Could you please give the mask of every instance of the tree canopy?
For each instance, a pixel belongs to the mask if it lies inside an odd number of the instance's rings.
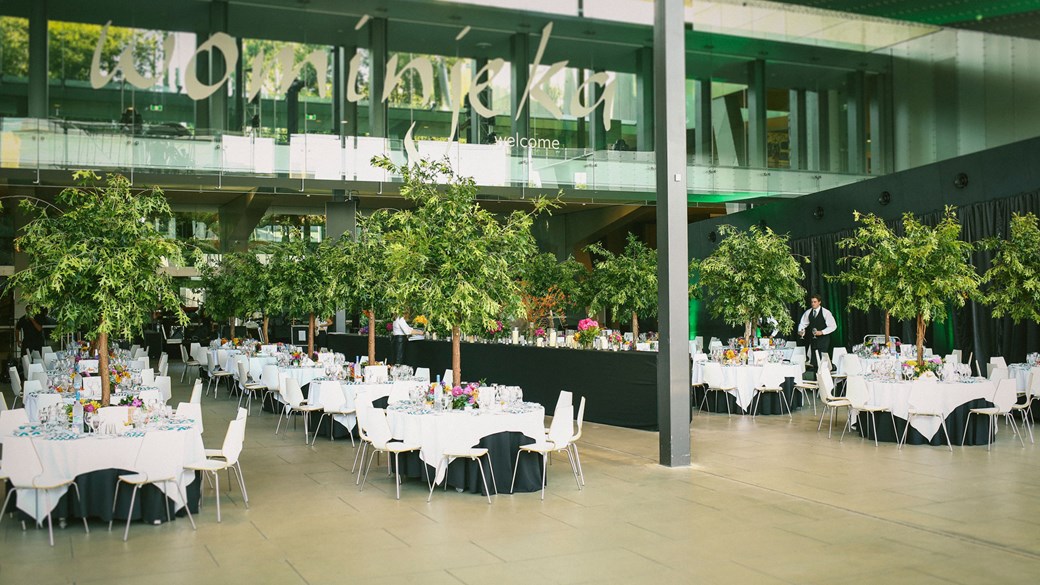
[[[642,242],[633,234],[629,233],[623,253],[615,254],[596,244],[587,246],[586,250],[595,258],[588,288],[590,307],[596,310],[609,307],[616,319],[632,317],[633,337],[638,336],[638,317],[652,317],[657,315],[658,286],[657,269],[657,252]]]
[[[733,326],[745,326],[748,335],[752,324],[763,318],[773,317],[777,322],[777,329],[785,335],[795,327],[788,305],[804,300],[805,290],[799,283],[803,277],[803,271],[798,260],[791,253],[787,237],[775,233],[767,227],[751,226],[746,232],[729,225],[720,225],[717,231],[722,239],[713,253],[701,261],[691,260],[691,273],[699,272],[699,283],[710,314]]]
[[[991,305],[994,317],[1010,317],[1016,324],[1024,319],[1040,323],[1040,230],[1036,216],[1031,213],[1012,215],[1009,234],[1006,240],[993,240],[985,242],[985,247],[997,250],[991,266],[983,277],[985,301]]]
[[[268,307],[295,319],[307,319],[311,328],[307,350],[313,353],[314,331],[315,316],[328,317],[343,305],[344,288],[340,273],[334,268],[340,256],[336,243],[327,240],[315,245],[297,237],[273,246],[268,267],[270,283]]]
[[[58,333],[81,331],[101,345],[103,401],[107,404],[110,391],[107,366],[109,334],[129,339],[139,334],[153,311],[162,309],[173,313],[182,324],[188,323],[171,279],[162,267],[181,258],[180,245],[156,231],[150,219],[170,216],[171,212],[163,193],[157,187],[134,193],[126,177],[109,174],[102,185],[99,177],[91,171],[79,171],[73,174],[77,186],[64,189],[57,197],[62,212],[30,200],[24,205],[38,216],[25,226],[15,245],[28,258],[28,267],[8,279],[5,291],[18,290],[29,311],[47,307],[58,323]]]
[[[848,298],[849,307],[864,311],[879,309],[885,312],[886,341],[889,332],[888,317],[890,309],[898,299],[898,282],[901,263],[899,259],[899,239],[891,228],[880,218],[871,214],[864,215],[854,211],[854,220],[861,224],[851,236],[837,242],[838,248],[849,253],[839,261],[847,267],[841,274],[827,275],[828,279],[851,286],[851,292]]]
[[[559,262],[553,253],[543,253],[533,256],[524,268],[522,276],[523,298],[527,320],[539,326],[552,327],[555,320],[565,323],[568,313],[572,311],[574,303],[581,300],[581,286],[588,273],[585,267],[571,257]]]

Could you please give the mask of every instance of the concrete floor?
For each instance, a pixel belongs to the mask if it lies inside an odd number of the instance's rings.
[[[8,517],[0,529],[0,584],[109,583],[191,584],[274,583],[281,585],[355,582],[444,584],[711,583],[964,583],[1036,583],[1040,575],[1040,452],[1027,441],[1024,449],[1003,426],[991,453],[983,447],[954,448],[877,446],[856,436],[841,441],[816,431],[816,418],[804,409],[791,419],[785,416],[745,417],[698,413],[692,424],[693,466],[676,470],[657,465],[658,434],[587,423],[580,447],[588,486],[578,491],[562,458],[549,468],[550,486],[544,503],[536,493],[495,497],[493,506],[476,494],[438,491],[427,505],[425,487],[418,481],[405,481],[400,502],[392,498],[393,482],[374,472],[364,492],[359,492],[349,471],[355,454],[349,442],[319,439],[315,448],[304,446],[302,428],[276,436],[274,415],[250,416],[242,459],[251,506],[244,508],[237,488],[223,503],[223,523],[216,522],[212,491],[207,489],[196,533],[184,519],[158,526],[136,524],[127,543],[96,520],[88,536],[77,523],[55,533],[56,547],[48,547],[46,529],[24,531]],[[203,400],[207,447],[218,447],[236,406],[234,400]],[[188,397],[189,387],[175,381],[173,404]]]

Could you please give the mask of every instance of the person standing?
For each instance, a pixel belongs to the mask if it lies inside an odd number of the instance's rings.
[[[392,363],[395,365],[403,364],[404,360],[404,345],[408,337],[412,335],[421,334],[421,330],[414,329],[408,325],[407,321],[404,315],[400,315],[393,321],[392,328]]]
[[[28,313],[25,314],[17,321],[16,328],[21,346],[21,355],[29,354],[33,350],[41,352],[44,344],[44,334],[42,321],[46,318],[47,310],[42,308],[37,315],[32,316]]]
[[[802,315],[798,327],[798,334],[806,340],[810,354],[810,364],[815,371],[818,367],[817,360],[817,352],[822,353],[829,352],[831,345],[830,335],[837,329],[836,322],[831,312],[827,309],[822,307],[822,296],[814,293],[811,298],[811,307]]]

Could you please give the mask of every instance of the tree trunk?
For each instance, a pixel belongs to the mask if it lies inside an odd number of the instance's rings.
[[[632,331],[633,343],[635,343],[638,338],[639,334],[638,317],[637,313],[633,311],[632,314]]]
[[[107,333],[101,332],[97,338],[97,342],[101,349],[98,353],[99,357],[99,362],[98,369],[101,377],[102,395],[102,406],[110,406],[111,384],[109,372],[108,337]]]
[[[314,351],[315,323],[315,316],[313,312],[309,314],[308,348],[308,356],[313,355]]]
[[[369,320],[368,333],[368,356],[370,365],[375,363],[376,347],[375,326],[374,309],[369,308],[366,312]]]
[[[460,357],[461,347],[461,331],[459,326],[453,324],[452,331],[452,358],[453,386],[461,386],[461,361]]]
[[[269,324],[269,316],[265,315],[263,318],[263,342],[269,345],[270,341],[268,330]]]
[[[925,334],[925,323],[922,312],[917,315],[917,337],[916,341],[917,349],[917,363],[919,367],[924,363],[923,351]]]
[[[884,328],[886,348],[890,340],[890,312],[886,310],[884,313]]]
[[[233,317],[229,318],[229,328],[230,332],[229,339],[235,337],[235,319],[236,318]]]

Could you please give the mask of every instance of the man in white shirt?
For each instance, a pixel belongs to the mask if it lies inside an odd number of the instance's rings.
[[[831,345],[830,335],[837,329],[836,322],[831,312],[822,306],[822,297],[818,294],[813,294],[811,298],[811,308],[802,315],[798,327],[798,334],[807,340],[810,353],[810,364],[815,371],[818,367],[816,354],[829,352]]]
[[[393,322],[392,327],[392,353],[393,359],[392,363],[396,365],[404,363],[404,346],[405,342],[409,336],[422,333],[422,331],[411,328],[403,315],[399,315]]]

